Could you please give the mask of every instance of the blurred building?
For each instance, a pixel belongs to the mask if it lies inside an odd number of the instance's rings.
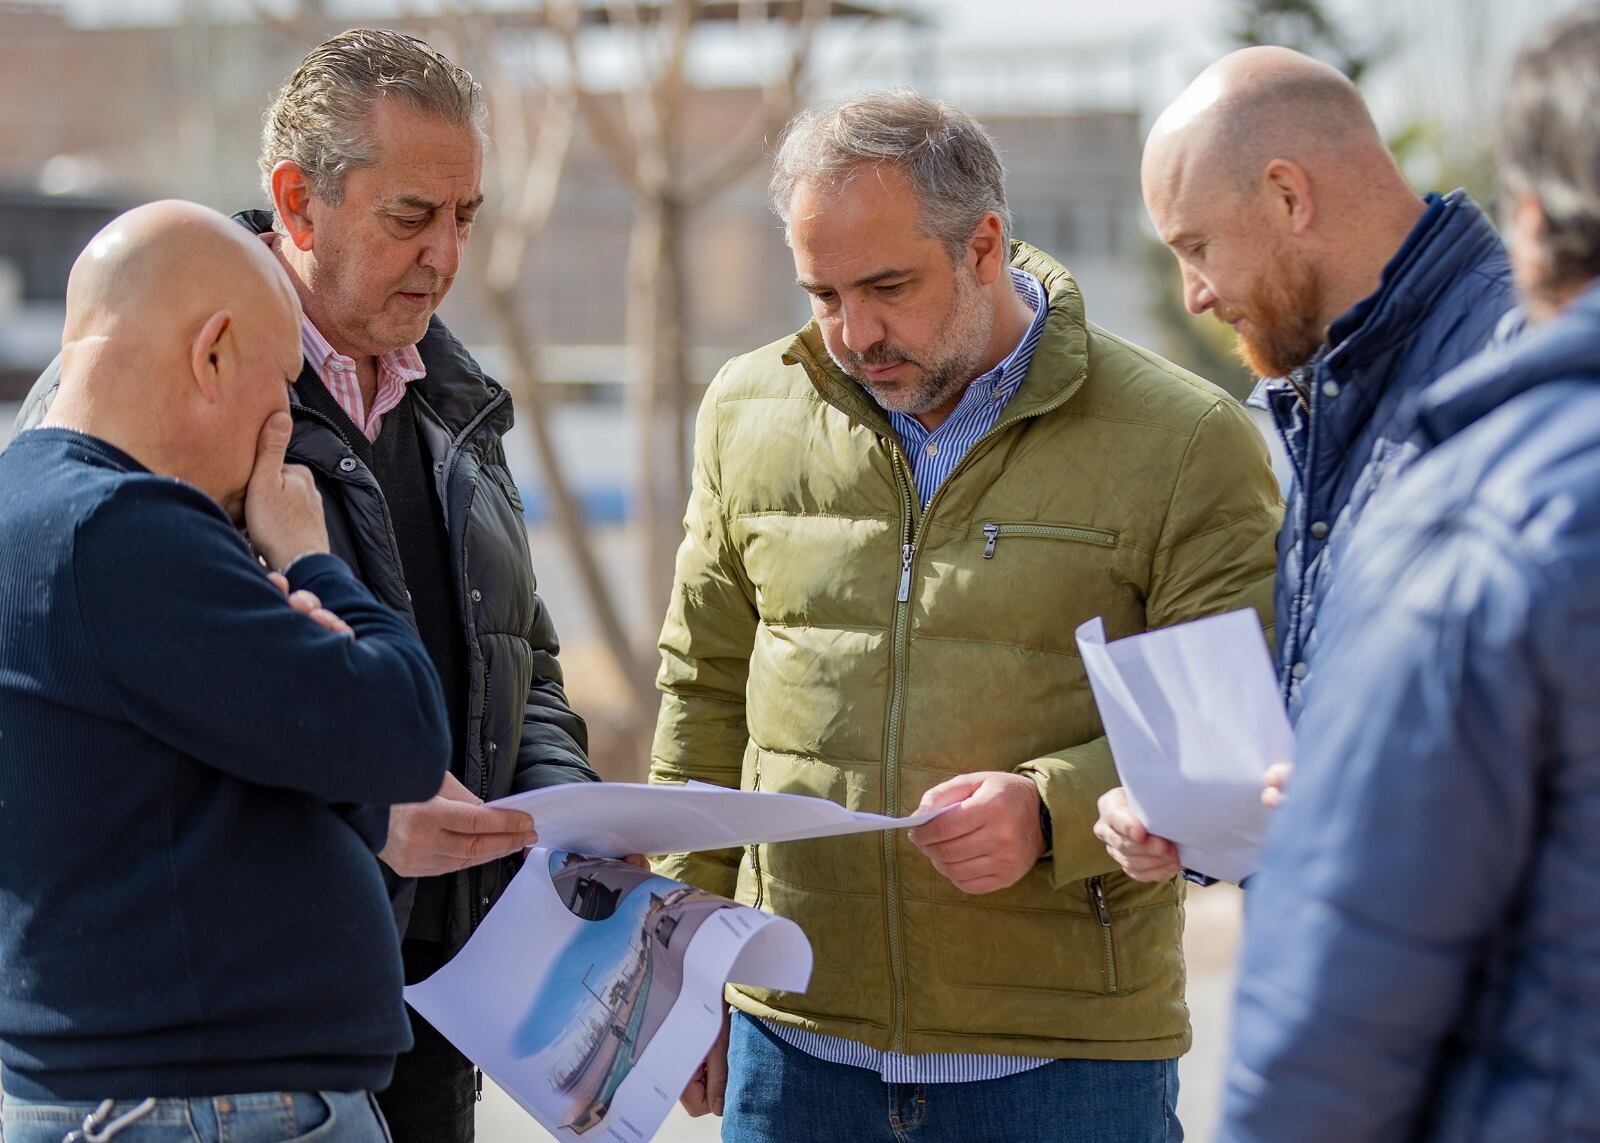
[[[41,302],[86,237],[80,222],[99,210],[167,195],[192,198],[228,211],[265,204],[254,161],[265,105],[305,50],[289,33],[262,25],[203,23],[144,28],[75,26],[58,7],[0,3],[0,185],[18,207],[0,215],[0,304],[9,278],[22,273],[30,302]],[[1014,58],[968,56],[923,64],[912,79],[979,109],[1006,156],[1018,235],[1060,256],[1081,276],[1092,318],[1136,339],[1148,329],[1140,297],[1137,167],[1140,123],[1130,95],[1125,106],[1073,110],[1068,103],[1105,104],[1105,89],[1017,83]],[[526,277],[525,313],[553,380],[623,382],[624,294],[632,199],[581,127],[568,160],[554,217],[533,251]],[[765,162],[696,216],[688,233],[690,321],[696,371],[710,370],[718,358],[777,338],[802,323],[807,313],[778,224],[765,205]],[[694,93],[684,146],[689,157],[709,156],[736,133],[758,98],[748,89],[714,88]],[[463,275],[444,312],[448,321],[493,360],[487,329],[476,317],[470,275]],[[1050,69],[1046,56],[1035,61],[1038,75],[1085,75],[1077,58]],[[1132,76],[1136,60],[1110,64]],[[55,203],[62,219],[40,224]]]

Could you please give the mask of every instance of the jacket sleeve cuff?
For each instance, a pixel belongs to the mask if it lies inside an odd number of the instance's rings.
[[[1103,737],[1022,763],[1014,771],[1034,780],[1051,817],[1053,846],[1044,860],[1051,864],[1052,883],[1057,887],[1111,871],[1117,867],[1092,831],[1098,816],[1098,798],[1119,783],[1107,741]]]

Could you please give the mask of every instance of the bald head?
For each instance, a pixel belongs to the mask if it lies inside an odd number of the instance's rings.
[[[1211,311],[1235,329],[1246,362],[1260,375],[1282,375],[1306,363],[1323,342],[1329,323],[1379,286],[1382,272],[1423,211],[1423,204],[1399,171],[1355,86],[1335,68],[1283,47],[1255,47],[1231,53],[1207,68],[1157,119],[1147,140],[1140,173],[1146,206],[1162,240],[1173,250],[1183,274],[1186,306],[1195,314]]]
[[[164,201],[141,206],[114,219],[92,239],[73,265],[68,284],[59,392],[45,421],[81,430],[117,445],[153,471],[186,479],[226,505],[242,496],[261,426],[271,412],[287,408],[287,386],[300,372],[299,303],[289,280],[263,241],[215,211],[188,202]]]
[[[288,308],[296,304],[291,286],[264,243],[216,211],[191,203],[171,199],[138,207],[114,219],[92,239],[74,263],[68,282],[64,344],[91,337],[119,337],[134,343],[155,343],[222,308]]]
[[[1251,185],[1271,159],[1288,159],[1308,168],[1337,165],[1352,172],[1373,163],[1392,167],[1392,162],[1357,87],[1337,69],[1286,47],[1264,46],[1234,51],[1208,67],[1158,118],[1145,145],[1144,168],[1147,174],[1171,174],[1171,166],[1193,164],[1204,177],[1225,177],[1238,188]]]

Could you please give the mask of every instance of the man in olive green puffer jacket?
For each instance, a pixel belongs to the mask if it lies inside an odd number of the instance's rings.
[[[870,95],[807,113],[791,125],[776,161],[772,192],[816,319],[795,337],[732,360],[710,386],[698,420],[694,487],[662,642],[661,707],[651,777],[820,796],[879,813],[959,803],[922,829],[667,857],[662,872],[796,920],[815,948],[816,970],[804,995],[734,987],[731,1048],[720,1042],[684,1096],[691,1112],[726,1111],[724,1141],[841,1140],[1177,1140],[1175,1060],[1191,1040],[1183,992],[1181,881],[1145,886],[1122,877],[1091,832],[1098,796],[1118,782],[1073,639],[1078,623],[1100,614],[1111,637],[1247,606],[1269,619],[1280,498],[1261,438],[1240,407],[1214,387],[1090,324],[1068,270],[1009,236],[1001,163],[987,134],[971,118],[912,92]]]

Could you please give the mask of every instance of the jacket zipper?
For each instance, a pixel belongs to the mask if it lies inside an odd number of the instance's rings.
[[[1110,547],[1116,544],[1116,534],[1104,530],[1080,527],[1039,524],[999,523],[989,522],[981,527],[986,540],[982,555],[984,559],[993,559],[998,538],[1003,535],[1029,536],[1060,539],[1083,542]]]
[[[916,522],[912,484],[898,439],[891,434],[888,439],[902,497],[904,539],[901,554],[901,571],[897,593],[893,636],[892,689],[885,763],[885,814],[895,814],[898,755],[905,686],[905,663],[908,653],[910,588],[917,545],[922,531],[946,488],[989,441],[1019,422],[1059,410],[1076,391],[1076,387],[1036,410],[999,421],[974,442],[941,484],[923,513],[920,524]],[[895,873],[894,843],[896,831],[883,831],[881,836],[885,865],[885,900],[893,1000],[893,1021],[890,1050],[903,1052],[905,1045],[905,985],[900,949],[897,880]],[[804,345],[799,347],[814,376],[823,372],[821,365]],[[858,420],[853,413],[829,401],[853,420]]]
[[[1089,879],[1088,886],[1091,899],[1101,928],[1103,945],[1104,967],[1108,993],[1113,994],[1117,992],[1117,971],[1114,945],[1110,914],[1105,899],[1101,878],[1097,875]]]
[[[898,443],[891,443],[891,457],[901,491],[903,515],[901,566],[894,612],[892,652],[892,687],[885,758],[884,812],[892,817],[897,811],[898,756],[905,688],[905,662],[909,647],[909,603],[912,569],[916,548],[915,512],[912,487]],[[905,1040],[905,984],[900,940],[895,845],[898,831],[886,830],[881,835],[885,874],[886,925],[889,948],[893,1012],[890,1050],[903,1051]]]
[[[760,911],[764,898],[764,883],[762,877],[759,849],[759,843],[752,843],[748,846],[755,883],[755,895],[753,907]],[[761,789],[761,775],[758,754],[754,767],[752,790],[759,793]]]

